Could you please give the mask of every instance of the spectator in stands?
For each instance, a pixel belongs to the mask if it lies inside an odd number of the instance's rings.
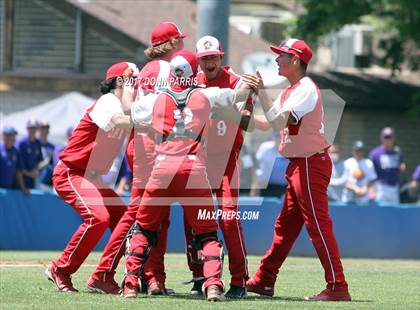
[[[63,151],[65,147],[68,143],[69,139],[70,139],[74,129],[71,125],[70,127],[67,128],[66,133],[67,141],[65,146],[57,147],[55,148],[54,161],[54,166],[56,165],[59,159],[59,154]]]
[[[25,194],[29,194],[30,192],[27,188],[24,183],[22,172],[22,161],[20,155],[18,151],[13,144],[15,144],[17,131],[12,127],[5,127],[3,130],[3,143],[0,143],[0,187],[3,188],[9,188],[7,189],[15,188],[17,184],[20,188]]]
[[[374,182],[377,177],[372,161],[370,159],[364,158],[364,145],[362,141],[357,141],[353,143],[352,152],[353,156],[344,162],[344,169],[343,178],[345,178],[345,186],[343,190],[342,198],[342,202],[349,203],[366,204],[373,200],[375,196],[374,187]]]
[[[39,127],[38,122],[34,119],[30,119],[27,123],[27,131],[28,135],[20,140],[18,144],[18,149],[23,163],[23,167],[24,183],[27,188],[35,188],[37,180],[39,173],[39,165],[43,160],[40,141],[36,137],[37,131]]]
[[[412,180],[410,183],[410,194],[415,200],[417,205],[420,205],[420,165],[417,165],[417,166],[412,176]]]
[[[262,143],[257,151],[256,156],[258,168],[256,172],[256,183],[253,184],[252,194],[256,194],[256,190],[260,188],[260,196],[266,197],[271,196],[281,198],[285,191],[287,184],[285,176],[285,172],[289,162],[289,160],[280,155],[278,151],[278,147],[280,142],[280,133],[273,131],[271,140]]]
[[[344,175],[344,161],[340,157],[340,149],[338,145],[332,145],[329,150],[330,156],[333,163],[332,175],[331,178],[330,183],[328,187],[328,195],[330,200],[335,201],[341,201],[343,188],[346,182],[346,179]]]
[[[51,188],[52,186],[52,177],[54,165],[55,147],[53,144],[48,141],[48,137],[50,126],[48,122],[45,121],[40,123],[39,132],[39,140],[41,144],[41,149],[43,160],[39,166],[40,171],[39,172],[39,182],[42,188],[46,188],[44,187]]]
[[[241,148],[240,155],[241,166],[240,181],[240,195],[250,195],[250,191],[253,183],[255,180],[255,174],[256,162],[254,154],[251,151],[244,143]]]
[[[392,205],[399,204],[400,200],[400,174],[405,171],[406,167],[401,155],[400,150],[395,144],[395,136],[394,129],[390,127],[386,127],[381,130],[380,139],[381,143],[382,144],[372,150],[369,156],[370,160],[373,162],[378,179],[377,178],[376,186],[377,194],[376,199],[379,204],[383,204]]]

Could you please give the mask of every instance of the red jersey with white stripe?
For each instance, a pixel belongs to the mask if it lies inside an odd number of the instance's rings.
[[[120,114],[124,114],[121,105],[120,100],[111,92],[100,97],[86,112],[73,132],[68,144],[58,157],[68,166],[82,171],[89,170],[102,174],[108,173],[112,165],[114,158],[118,155],[121,150],[122,145],[128,133],[128,130],[114,127],[111,121],[112,116]]]
[[[279,152],[284,156],[289,158],[304,157],[309,157],[324,149],[330,145],[325,136],[324,129],[323,111],[321,95],[318,86],[308,77],[303,77],[300,81],[281,92],[276,101],[280,104],[282,111],[285,112],[289,111],[297,121],[297,123],[289,125],[280,132],[281,136],[281,141],[279,145]]]
[[[209,129],[207,145],[208,149],[207,151],[209,155],[217,155],[226,154],[226,150],[237,151],[238,152],[243,142],[243,138],[242,129],[240,129],[237,123],[227,118],[219,118],[210,120],[210,129]],[[222,67],[222,74],[217,78],[207,82],[204,72],[199,72],[197,76],[199,84],[208,87],[215,87],[236,89],[241,83],[241,77],[235,74],[229,66]]]
[[[235,103],[236,97],[235,91],[230,89],[214,87],[194,89],[191,93],[188,89],[182,89],[176,86],[170,90],[179,93],[185,92],[181,95],[188,95],[185,106],[182,111],[177,107],[175,99],[166,92],[149,94],[133,104],[132,111],[132,118],[135,123],[150,123],[156,134],[157,138],[167,136],[178,132],[180,136],[164,141],[156,145],[156,153],[180,156],[190,154],[196,154],[201,150],[205,151],[203,144],[196,139],[199,134],[206,142],[211,109],[216,103],[222,106],[226,107]],[[177,120],[184,124],[185,134],[180,133],[180,127],[175,126]]]

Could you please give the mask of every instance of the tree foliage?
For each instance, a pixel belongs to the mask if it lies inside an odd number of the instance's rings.
[[[306,9],[306,12],[298,18],[294,35],[306,38],[309,42],[316,43],[321,36],[338,29],[347,24],[357,23],[375,20],[380,21],[381,27],[376,27],[376,30],[381,33],[383,38],[378,46],[384,51],[384,55],[378,59],[379,63],[384,66],[391,68],[393,74],[397,73],[405,60],[412,70],[418,70],[420,66],[420,0],[305,0],[300,0],[303,5]]]

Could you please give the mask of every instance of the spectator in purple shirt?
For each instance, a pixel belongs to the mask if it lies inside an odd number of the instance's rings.
[[[3,130],[3,143],[0,143],[0,188],[15,188],[17,184],[25,194],[30,194],[29,190],[25,187],[23,179],[22,170],[22,162],[18,151],[14,145],[16,138],[17,131],[12,127],[5,127]]]
[[[22,159],[23,165],[23,169],[24,181],[26,188],[35,188],[37,178],[39,174],[39,165],[43,160],[40,141],[36,138],[36,134],[39,126],[37,121],[34,119],[30,119],[27,123],[27,129],[28,135],[20,140],[18,144],[18,149]]]
[[[42,188],[46,187],[48,188],[52,187],[52,180],[54,164],[55,148],[53,144],[48,141],[48,138],[50,126],[48,122],[45,121],[40,123],[39,132],[39,140],[41,144],[41,149],[43,160],[39,166],[40,171],[39,174],[39,182]]]
[[[395,133],[393,128],[389,127],[385,127],[381,131],[380,139],[382,144],[372,150],[369,156],[374,165],[377,176],[377,180],[376,184],[377,188],[377,197],[376,199],[379,204],[386,205],[390,205],[399,204],[400,200],[400,174],[405,171],[406,167],[399,149],[395,144]]]
[[[410,190],[412,195],[416,200],[417,205],[420,205],[420,165],[417,165],[417,166],[412,176],[412,180],[410,183]]]

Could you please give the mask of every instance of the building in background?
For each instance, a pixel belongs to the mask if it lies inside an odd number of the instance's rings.
[[[195,45],[196,21],[196,4],[189,0],[164,0],[148,1],[146,6],[143,1],[120,1],[97,0],[91,1],[65,0],[61,1],[49,0],[0,0],[0,40],[1,44],[0,65],[0,96],[2,112],[8,114],[43,102],[59,96],[65,92],[76,90],[93,97],[98,94],[98,82],[103,79],[103,73],[110,64],[123,60],[133,62],[141,67],[147,60],[143,52],[150,43],[149,35],[152,28],[160,21],[172,21],[177,23],[183,32],[193,35],[185,41],[186,48],[193,49]],[[243,59],[252,52],[268,50],[267,42],[257,37],[251,37],[230,26],[230,46],[239,48],[231,48],[229,53],[230,65],[241,73]]]
[[[130,6],[124,1],[97,0],[93,1],[65,0],[0,0],[0,116],[38,105],[71,91],[78,91],[95,98],[98,93],[98,82],[103,79],[103,72],[110,64],[123,59],[134,62],[140,67],[145,63],[144,49],[149,45],[149,32],[157,22],[165,20],[176,22],[185,33],[193,34],[190,38],[185,40],[186,48],[193,49],[195,42],[196,24],[196,2],[191,0],[160,0],[148,1],[146,6],[143,1],[130,1]],[[414,104],[414,98],[420,84],[419,77],[402,75],[390,81],[388,71],[361,67],[368,63],[369,52],[375,53],[375,38],[368,29],[360,26],[350,26],[338,32],[336,41],[330,38],[318,47],[314,59],[316,65],[310,73],[322,89],[331,90],[345,100],[346,104],[339,128],[335,136],[335,142],[341,145],[342,157],[350,156],[351,141],[362,139],[368,150],[376,145],[379,129],[391,125],[396,129],[400,146],[405,155],[408,170],[404,178],[408,178],[417,164],[420,146],[412,141],[420,141],[420,124],[418,120],[410,117],[408,112]],[[248,72],[260,68],[266,83],[277,85],[283,80],[276,75],[275,57],[269,49],[269,41],[277,43],[284,38],[287,25],[304,9],[298,0],[231,0],[231,9],[229,41],[229,54],[230,64],[237,73]],[[256,151],[259,144],[267,138],[264,134],[257,132],[246,137],[250,150]]]

